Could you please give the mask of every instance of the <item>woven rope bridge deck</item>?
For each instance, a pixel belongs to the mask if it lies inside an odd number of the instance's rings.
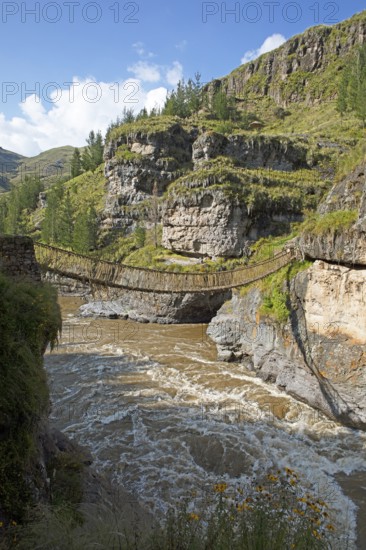
[[[43,271],[49,271],[62,276],[109,287],[114,287],[147,292],[174,293],[191,293],[214,292],[222,291],[239,287],[261,279],[289,264],[295,257],[295,251],[291,249],[282,252],[265,261],[233,270],[207,273],[181,272],[176,273],[135,267],[122,264],[105,261],[36,242],[34,246],[37,259]]]

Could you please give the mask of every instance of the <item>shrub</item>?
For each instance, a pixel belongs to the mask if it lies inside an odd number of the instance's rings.
[[[0,404],[0,435],[1,439],[0,456],[0,507],[5,516],[17,520],[21,519],[27,505],[32,499],[32,488],[27,479],[37,484],[37,472],[33,460],[36,455],[35,435],[40,419],[48,412],[48,391],[45,372],[42,363],[42,355],[48,342],[55,346],[61,325],[61,319],[55,291],[52,287],[24,282],[16,282],[0,274]]]

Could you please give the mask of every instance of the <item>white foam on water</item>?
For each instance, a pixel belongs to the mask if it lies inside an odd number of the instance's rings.
[[[154,344],[159,350],[159,360],[166,356],[167,362],[158,362],[155,356],[149,357],[145,350],[146,341],[139,346],[139,339],[127,345],[127,349],[112,343],[85,347],[71,346],[72,355],[48,355],[46,363],[51,380],[56,424],[79,442],[90,447],[97,467],[113,473],[115,479],[127,488],[156,513],[163,513],[173,501],[186,496],[193,489],[203,492],[222,479],[230,485],[246,483],[253,474],[259,475],[269,469],[290,467],[300,475],[305,486],[322,496],[330,494],[332,508],[339,514],[340,529],[355,531],[355,505],[342,492],[333,475],[341,472],[366,471],[366,433],[345,428],[249,374],[240,366],[206,360],[204,345],[200,354],[195,343],[174,344],[174,357],[165,353],[154,328]],[[288,411],[281,420],[265,408],[266,399],[286,400]]]

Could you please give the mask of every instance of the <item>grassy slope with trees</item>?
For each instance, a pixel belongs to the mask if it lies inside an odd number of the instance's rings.
[[[262,87],[257,80],[263,77],[261,70],[270,54],[264,54],[258,61],[258,71],[246,84],[246,100],[224,93],[228,78],[245,70],[245,66],[238,68],[222,82],[222,86],[210,94],[207,87],[202,88],[199,74],[186,82],[182,80],[168,96],[162,112],[142,110],[138,115],[127,109],[108,128],[105,141],[115,140],[124,135],[137,132],[152,133],[164,131],[178,122],[188,131],[197,128],[201,131],[213,131],[224,134],[243,134],[249,138],[256,135],[280,136],[282,140],[307,142],[308,157],[318,164],[317,170],[301,171],[286,175],[287,184],[283,187],[282,174],[271,173],[271,182],[254,181],[257,176],[251,176],[251,171],[233,167],[227,170],[225,184],[228,191],[240,196],[240,187],[250,185],[253,200],[276,193],[276,179],[279,183],[277,196],[280,203],[282,195],[299,201],[299,208],[305,214],[313,211],[333,180],[341,177],[364,159],[366,150],[363,97],[366,84],[366,46],[359,49],[355,47],[342,58],[331,56],[323,69],[306,74],[306,91],[321,95],[322,102],[309,105],[299,93],[297,101],[284,108],[278,106],[271,97],[254,92]],[[15,233],[28,233],[49,243],[67,247],[77,251],[94,253],[108,259],[139,263],[139,249],[141,264],[164,267],[164,258],[172,254],[155,247],[143,215],[134,235],[117,235],[106,247],[98,227],[105,194],[103,170],[101,165],[103,140],[100,133],[90,132],[84,152],[74,148],[70,162],[73,178],[66,182],[60,181],[47,191],[46,184],[30,178],[7,196],[6,202],[0,199],[0,230]],[[366,11],[332,28],[326,39],[343,43],[349,27],[355,21],[366,19]],[[188,183],[191,175],[187,174],[171,184],[169,192],[184,193],[195,192]],[[292,94],[296,78],[300,92],[305,81],[295,70],[283,83],[283,93]],[[126,144],[116,152],[120,162],[134,162],[136,158]],[[201,172],[194,173],[195,178],[207,179],[215,170],[220,159],[216,159]],[[36,195],[46,188],[48,207],[44,209],[36,208]],[[254,120],[262,123],[263,129],[253,130],[251,124]],[[340,90],[338,98],[333,95],[338,86]],[[320,26],[311,32],[324,32]],[[228,160],[221,159],[230,167]]]
[[[216,500],[208,511],[186,509],[171,513],[155,532],[154,539],[141,539],[144,533],[123,533],[118,527],[118,510],[109,511],[100,522],[98,514],[82,526],[58,509],[41,509],[35,520],[23,530],[9,524],[4,549],[20,535],[20,547],[29,548],[36,543],[45,547],[87,547],[99,541],[103,544],[108,536],[112,547],[133,548],[143,540],[146,548],[203,548],[218,543],[220,548],[260,547],[282,548],[294,544],[299,548],[326,548],[331,544],[328,537],[334,529],[324,503],[293,489],[299,482],[295,472],[285,472],[284,480],[276,473],[268,473],[266,482],[273,483],[274,493],[259,483],[234,503],[224,498],[226,487],[220,483],[215,488]],[[107,137],[111,139],[137,129],[153,132],[167,127],[177,120],[188,128],[195,126],[226,133],[249,133],[250,120],[261,119],[267,135],[284,135],[294,139],[299,134],[341,145],[343,153],[330,156],[330,164],[322,168],[338,179],[366,158],[364,112],[354,88],[363,91],[366,78],[363,61],[365,49],[350,56],[349,65],[353,69],[340,72],[330,81],[334,89],[339,81],[341,92],[337,103],[332,98],[310,108],[304,101],[291,105],[283,112],[268,98],[257,97],[257,101],[242,110],[220,91],[210,101],[200,91],[196,81],[181,84],[169,97],[162,114],[142,112],[136,119],[130,111],[110,126]],[[31,494],[22,474],[29,473],[28,468],[35,451],[30,435],[47,407],[48,397],[41,357],[46,332],[52,343],[56,340],[60,319],[51,290],[13,282],[0,275],[0,326],[1,332],[0,355],[2,365],[0,390],[1,436],[13,435],[3,441],[0,454],[0,499],[3,514],[14,520],[22,519],[26,506],[31,500]],[[48,186],[35,177],[27,178],[0,202],[0,231],[31,234],[46,241],[83,251],[93,252],[140,265],[163,266],[165,258],[175,256],[155,245],[155,236],[141,225],[131,236],[121,237],[103,250],[99,249],[96,221],[103,208],[104,190],[103,166],[97,164],[101,148],[100,138],[95,134],[88,137],[89,156],[73,151],[73,179],[52,185],[47,190],[48,209],[37,209],[38,194]],[[262,313],[283,321],[287,318],[286,299],[282,284],[307,264],[290,266],[259,283],[264,296]],[[321,232],[330,225],[342,228],[353,222],[355,212],[321,217],[309,215],[303,230]],[[309,179],[299,173],[286,174],[288,184],[301,192],[309,185],[316,186],[320,196],[324,180],[314,171]],[[296,235],[296,231],[290,234],[257,242],[253,249],[252,261],[264,259],[266,247],[276,250]],[[250,181],[253,177],[249,170],[231,166],[226,175],[230,184]],[[171,191],[178,188],[185,194],[190,177],[186,176],[172,184]],[[332,66],[313,79],[317,85],[335,74]],[[233,266],[232,260],[207,262],[209,268]],[[208,165],[206,174],[197,174],[198,183],[220,164],[220,159]],[[276,187],[278,174],[273,173],[272,189]],[[303,206],[314,211],[317,201]],[[99,149],[92,154],[90,148],[97,144]],[[280,508],[276,499],[283,496]],[[334,156],[340,157],[334,165]],[[86,164],[94,158],[94,164]]]

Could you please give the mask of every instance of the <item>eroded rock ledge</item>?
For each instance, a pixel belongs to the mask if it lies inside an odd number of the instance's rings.
[[[148,322],[164,324],[189,323],[204,323],[209,322],[224,302],[230,298],[231,291],[218,293],[190,294],[150,293],[135,291],[121,291],[120,295],[112,300],[97,300],[81,306],[80,311],[81,315],[87,317],[91,316],[128,319],[144,323]]]
[[[291,318],[284,328],[271,319],[261,317],[258,313],[262,299],[259,289],[253,288],[243,298],[236,292],[232,299],[223,306],[209,325],[208,334],[217,344],[219,359],[227,361],[240,361],[265,381],[274,383],[278,388],[320,410],[328,416],[354,428],[366,429],[366,327],[362,320],[366,318],[366,293],[365,289],[366,268],[358,270],[317,261],[310,269],[297,275],[290,285]]]

